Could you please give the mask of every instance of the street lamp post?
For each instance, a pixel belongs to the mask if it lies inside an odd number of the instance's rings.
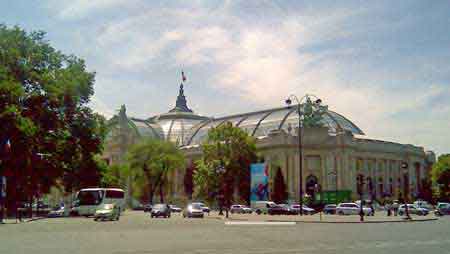
[[[360,217],[360,221],[363,222],[364,220],[363,202],[363,194],[364,176],[361,174],[360,173],[357,177],[357,190],[360,197],[361,202],[360,205],[360,209],[359,213]]]
[[[408,194],[408,190],[407,192],[409,186],[408,185],[408,166],[409,166],[407,162],[402,162],[401,167],[403,172],[404,182],[404,199],[403,197],[404,202],[406,218],[404,219],[408,220],[412,220],[411,219],[409,212],[407,198]]]
[[[225,196],[223,192],[224,192],[223,181],[220,181],[219,188],[220,188],[219,193],[217,196],[219,207],[219,215],[223,215],[223,205]],[[219,175],[219,178],[221,175],[222,177],[225,172],[226,171],[223,165],[221,164],[215,169],[215,173]]]
[[[302,102],[305,98],[307,103],[311,103],[310,95],[306,95],[299,100],[297,96],[293,95],[291,95],[286,99],[285,103],[289,106],[292,104],[292,100],[295,100],[297,104],[298,124],[298,138],[299,160],[299,196],[300,194],[299,201],[300,209],[299,213],[302,217],[303,215],[303,168],[302,161],[303,163],[302,141],[302,136],[303,120],[302,118],[304,115],[301,108],[302,106],[301,102]],[[315,104],[320,105],[322,101],[320,99],[316,98]]]

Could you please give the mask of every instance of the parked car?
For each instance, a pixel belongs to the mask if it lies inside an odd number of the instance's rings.
[[[285,215],[294,214],[292,210],[291,212],[289,205],[283,204],[278,204],[280,205],[270,206],[272,207],[268,208],[267,213],[270,215]]]
[[[408,213],[411,214],[421,215],[424,216],[428,215],[429,211],[428,209],[424,208],[418,207],[412,204],[407,204],[408,209]],[[406,212],[405,205],[403,204],[399,206],[398,213],[401,217],[402,216],[407,213]]]
[[[189,203],[183,211],[183,217],[186,218],[203,218],[204,216],[203,207],[198,203],[191,203],[190,205]]]
[[[179,213],[182,212],[182,209],[178,207],[175,205],[169,205],[171,212]]]
[[[323,209],[324,214],[336,214],[336,211],[337,205],[333,204],[327,204],[329,205],[325,205],[325,207]]]
[[[51,218],[60,217],[64,217],[65,215],[65,207],[63,206],[56,206],[58,207],[54,207],[47,215],[47,217]]]
[[[118,221],[120,217],[120,208],[114,204],[104,204],[101,206],[95,211],[94,218],[95,221],[99,220],[103,220],[102,221],[107,219],[110,220],[116,220]]]
[[[151,218],[158,217],[170,218],[171,216],[171,210],[169,206],[170,205],[164,204],[157,204],[153,206],[151,212]]]
[[[428,210],[432,210],[433,208],[433,206],[426,201],[422,200],[418,200],[413,203],[416,207],[424,208]]]
[[[32,205],[33,210],[37,210],[38,209],[40,210],[45,209],[49,209],[50,207],[50,206],[42,201],[38,201]]]
[[[360,211],[360,207],[358,204],[354,203],[340,203],[336,208],[336,214],[341,215],[359,215]],[[367,207],[363,207],[363,214],[367,216],[372,214],[372,213],[371,209]]]
[[[143,208],[144,212],[151,212],[152,208],[152,205],[151,204],[148,204],[144,205],[144,210]]]
[[[191,204],[197,204],[202,208],[203,212],[205,212],[209,214],[210,212],[210,208],[207,206],[202,202],[195,202]]]
[[[450,215],[450,203],[439,203],[436,208],[435,213],[436,216]]]
[[[269,201],[256,201],[253,205],[253,210],[258,214],[262,214],[260,213],[267,214],[268,214],[268,210],[272,207],[273,207],[277,206],[275,202]]]
[[[252,209],[244,205],[232,205],[230,208],[230,212],[233,213],[250,214],[252,213]]]
[[[302,213],[306,215],[312,215],[316,213],[316,210],[305,205],[303,205],[302,208]],[[299,214],[300,212],[300,205],[298,204],[293,204],[289,207],[290,209],[290,213],[293,214]]]
[[[374,209],[380,211],[384,210],[384,206],[381,206],[377,201],[373,200],[364,200],[364,202],[363,206],[368,207],[373,206]],[[355,202],[359,207],[361,204],[361,200],[356,200]]]

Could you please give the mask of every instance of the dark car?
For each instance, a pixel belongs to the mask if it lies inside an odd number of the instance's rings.
[[[290,210],[288,205],[275,205],[277,206],[273,206],[269,208],[268,209],[268,214],[271,215],[288,215],[293,213]]]
[[[171,214],[171,210],[169,206],[170,205],[164,204],[157,204],[153,206],[151,212],[151,218],[155,217],[159,217],[170,218]]]
[[[441,203],[436,207],[437,209],[435,211],[435,215],[437,216],[450,215],[450,204],[446,203]]]
[[[336,207],[338,207],[334,204],[327,204],[329,205],[325,205],[325,207],[323,209],[324,214],[336,214]]]
[[[143,211],[146,212],[151,212],[152,208],[152,205],[151,204],[148,204],[144,205]]]

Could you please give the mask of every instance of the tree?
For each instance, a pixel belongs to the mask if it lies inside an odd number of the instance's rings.
[[[250,136],[243,130],[237,127],[233,127],[231,123],[227,122],[207,131],[208,135],[202,146],[203,155],[201,159],[196,162],[197,169],[194,174],[195,195],[207,200],[212,201],[221,196],[227,208],[233,198],[233,193],[236,187],[240,197],[245,203],[249,203],[249,196],[250,182],[249,171],[250,163],[256,160],[256,147],[254,138]]]
[[[286,185],[284,181],[284,178],[282,173],[281,168],[278,168],[277,172],[274,179],[274,190],[272,196],[272,200],[276,203],[285,203],[288,197],[288,194],[286,190]]]
[[[193,164],[186,168],[186,170],[184,178],[184,187],[185,193],[188,197],[188,199],[192,200],[192,195],[194,191],[193,175],[195,170],[195,164]]]
[[[102,173],[101,185],[106,188],[119,188],[126,189],[127,187],[127,180],[131,173],[131,171],[128,165],[126,164],[115,164],[110,166],[106,166],[105,170]]]
[[[443,154],[438,157],[438,159],[437,163],[433,165],[432,172],[432,180],[434,184],[438,185],[439,195],[439,199],[443,201],[449,201],[450,199],[450,154]]]
[[[171,142],[153,139],[147,139],[131,147],[127,159],[131,168],[140,172],[146,179],[148,187],[150,204],[152,202],[156,190],[159,187],[160,202],[164,202],[164,194],[163,189],[167,183],[167,177],[170,171],[179,169],[184,167],[185,159],[183,153]]]
[[[10,28],[0,24],[0,121],[2,125],[2,131],[0,135],[0,173],[8,177],[8,198],[13,208],[17,201],[31,200],[49,192],[50,188],[67,175],[72,175],[71,180],[77,179],[81,183],[98,181],[98,166],[93,157],[102,151],[102,130],[100,117],[92,112],[86,105],[93,94],[94,73],[86,71],[84,61],[74,56],[67,56],[56,50],[44,39],[45,32],[32,32],[28,33],[18,27]],[[65,174],[76,168],[79,174]]]

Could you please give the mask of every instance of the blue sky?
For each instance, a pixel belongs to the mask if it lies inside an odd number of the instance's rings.
[[[333,110],[344,115],[360,127],[368,137],[423,146],[438,153],[450,153],[450,1],[211,1],[75,0],[68,1],[50,0],[0,0],[0,21],[9,25],[18,25],[28,30],[45,30],[53,46],[68,54],[74,54],[86,60],[89,70],[97,72],[94,96],[91,107],[107,116],[114,114],[121,104],[126,104],[129,115],[143,118],[168,111],[174,104],[180,80],[181,68],[185,71],[188,81],[184,87],[190,108],[201,115],[218,116],[280,106],[289,94],[303,95],[307,93],[318,95]]]

